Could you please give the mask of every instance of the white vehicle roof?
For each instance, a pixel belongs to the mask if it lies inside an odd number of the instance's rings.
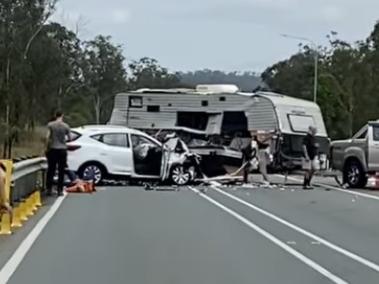
[[[141,131],[134,129],[122,126],[112,125],[86,125],[81,127],[73,128],[72,130],[81,134],[86,134],[91,133],[89,134],[104,133],[114,133],[115,131],[120,132],[134,134],[146,136],[150,136],[145,133]]]

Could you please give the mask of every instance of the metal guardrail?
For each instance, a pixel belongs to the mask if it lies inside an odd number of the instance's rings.
[[[44,180],[47,167],[47,162],[45,158],[33,158],[14,163],[13,168],[11,189],[9,199],[12,204],[19,202],[23,200],[29,196],[38,189],[42,189],[43,187]]]

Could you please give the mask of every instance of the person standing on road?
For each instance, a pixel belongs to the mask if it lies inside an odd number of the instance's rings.
[[[317,169],[316,157],[318,153],[318,145],[316,141],[316,137],[317,131],[316,127],[310,126],[308,132],[308,134],[304,137],[303,141],[303,145],[304,161],[303,168],[305,171],[304,178],[303,189],[307,190],[308,189],[312,189],[311,185],[311,181],[314,174]]]
[[[272,138],[271,135],[258,134],[257,136],[254,136],[255,140],[257,144],[258,152],[258,160],[259,170],[263,178],[265,186],[266,185],[270,185],[270,184],[267,172],[267,165],[269,162],[269,155],[268,150],[270,146],[269,140]]]
[[[63,186],[66,163],[67,163],[67,149],[66,140],[70,135],[70,128],[63,120],[64,116],[62,112],[58,111],[55,116],[55,120],[48,123],[47,146],[47,150],[46,154],[48,162],[47,178],[46,183],[47,195],[50,196],[52,195],[52,189],[54,177],[58,166],[58,179],[57,190],[58,196],[63,195]]]
[[[251,164],[253,158],[256,157],[257,151],[257,147],[256,142],[250,135],[249,141],[250,142],[245,145],[244,146],[241,139],[241,146],[240,144],[243,160],[243,181],[246,185],[249,181],[249,175],[251,171],[252,166],[252,162]]]

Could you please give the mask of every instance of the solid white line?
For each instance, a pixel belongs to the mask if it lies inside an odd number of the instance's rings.
[[[333,186],[320,183],[313,183],[316,185],[320,187],[322,187],[338,191],[343,193],[350,194],[367,198],[377,200],[379,200],[379,196],[375,196],[370,194],[362,193],[345,189],[343,189]],[[287,178],[290,179],[294,181],[302,182],[301,180],[296,178],[290,177]],[[281,177],[283,177],[280,175],[276,175]]]
[[[270,233],[266,231],[239,214],[220,203],[206,195],[198,191],[197,189],[190,187],[191,190],[214,205],[226,212],[247,226],[263,236],[287,252],[299,260],[324,276],[330,280],[335,283],[342,284],[347,284],[347,282],[329,271],[320,265],[299,252],[294,249],[280,240]]]
[[[3,267],[0,271],[0,284],[6,284],[14,273],[30,249],[45,227],[57,211],[66,197],[66,193],[64,196],[57,198],[57,199],[48,211],[39,221],[32,231],[30,233],[23,241],[17,249],[12,256]]]
[[[233,195],[223,191],[216,187],[212,185],[212,189],[223,195],[228,197],[266,216],[294,230],[328,247],[333,250],[338,252],[366,266],[378,272],[379,272],[379,265],[360,256],[351,252],[328,241],[323,238],[303,229],[296,225],[273,214],[239,198]]]

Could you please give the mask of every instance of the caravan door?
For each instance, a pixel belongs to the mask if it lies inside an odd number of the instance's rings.
[[[206,129],[206,133],[209,135],[220,135],[221,133],[223,118],[223,113],[217,113],[213,114],[209,114],[208,121]]]

